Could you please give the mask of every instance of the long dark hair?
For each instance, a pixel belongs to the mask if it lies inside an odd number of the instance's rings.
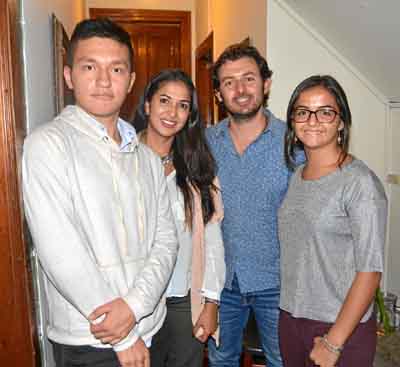
[[[294,169],[296,165],[296,149],[304,149],[303,144],[296,139],[292,118],[295,105],[301,93],[308,89],[320,86],[325,89],[334,97],[339,108],[339,116],[343,124],[343,129],[339,131],[340,142],[338,142],[342,152],[338,163],[340,167],[348,155],[349,148],[350,130],[352,119],[351,113],[345,92],[336,79],[329,75],[313,75],[302,81],[295,89],[290,99],[287,110],[287,129],[285,137],[285,156],[286,162],[289,168]]]
[[[165,69],[151,79],[144,92],[139,103],[134,120],[134,124],[140,125],[146,128],[148,124],[148,116],[145,111],[145,102],[150,103],[154,95],[165,83],[171,82],[182,82],[188,88],[191,98],[191,108],[188,120],[183,128],[177,134],[174,139],[172,146],[173,162],[176,172],[176,181],[178,186],[183,193],[184,199],[186,222],[191,229],[194,206],[194,200],[190,185],[200,192],[203,218],[204,222],[207,223],[215,212],[215,208],[212,198],[212,190],[217,190],[213,183],[216,173],[216,164],[205,139],[204,126],[200,118],[197,95],[196,90],[190,77],[184,71],[177,69]]]

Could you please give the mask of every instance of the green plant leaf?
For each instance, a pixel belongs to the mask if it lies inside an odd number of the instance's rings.
[[[377,306],[378,312],[378,319],[381,321],[385,335],[388,335],[394,332],[394,328],[390,325],[390,321],[388,312],[385,307],[383,293],[379,287],[376,291],[375,297],[375,301]]]

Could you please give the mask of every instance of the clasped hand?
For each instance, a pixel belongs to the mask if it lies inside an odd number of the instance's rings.
[[[310,353],[310,358],[316,366],[325,367],[335,367],[337,361],[340,355],[328,350],[324,345],[321,337],[318,337],[314,338],[314,346],[311,352]]]
[[[98,339],[104,344],[109,344],[114,345],[126,337],[136,324],[136,319],[134,313],[126,302],[122,298],[118,298],[99,307],[93,311],[89,317],[91,323],[90,330],[96,339]],[[96,322],[100,318],[102,318],[100,322]]]
[[[218,325],[217,321],[217,316],[218,306],[213,303],[206,303],[204,306],[202,311],[193,329],[193,335],[200,341],[204,343],[206,342],[209,336],[213,334],[216,330]]]
[[[118,357],[120,363],[122,367],[150,367],[150,352],[141,338],[139,338],[134,345],[125,350],[116,353]]]

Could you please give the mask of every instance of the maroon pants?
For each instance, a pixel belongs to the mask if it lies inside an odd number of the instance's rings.
[[[308,358],[314,344],[313,339],[318,336],[323,336],[331,328],[332,324],[303,318],[294,318],[288,313],[281,310],[279,324],[279,333],[281,354],[285,367],[309,367],[314,366],[313,362]],[[338,361],[335,367],[373,367],[373,362],[375,354],[377,338],[376,331],[376,321],[375,317],[371,317],[371,319],[364,323],[360,323],[346,342],[344,348]]]

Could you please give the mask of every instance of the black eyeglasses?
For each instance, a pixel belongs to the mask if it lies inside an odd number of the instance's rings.
[[[292,115],[292,118],[295,123],[307,123],[310,119],[312,114],[315,114],[316,120],[320,123],[332,123],[336,117],[339,113],[333,109],[329,108],[322,108],[315,110],[317,111],[312,111],[308,109],[300,107],[300,108],[295,109]]]

